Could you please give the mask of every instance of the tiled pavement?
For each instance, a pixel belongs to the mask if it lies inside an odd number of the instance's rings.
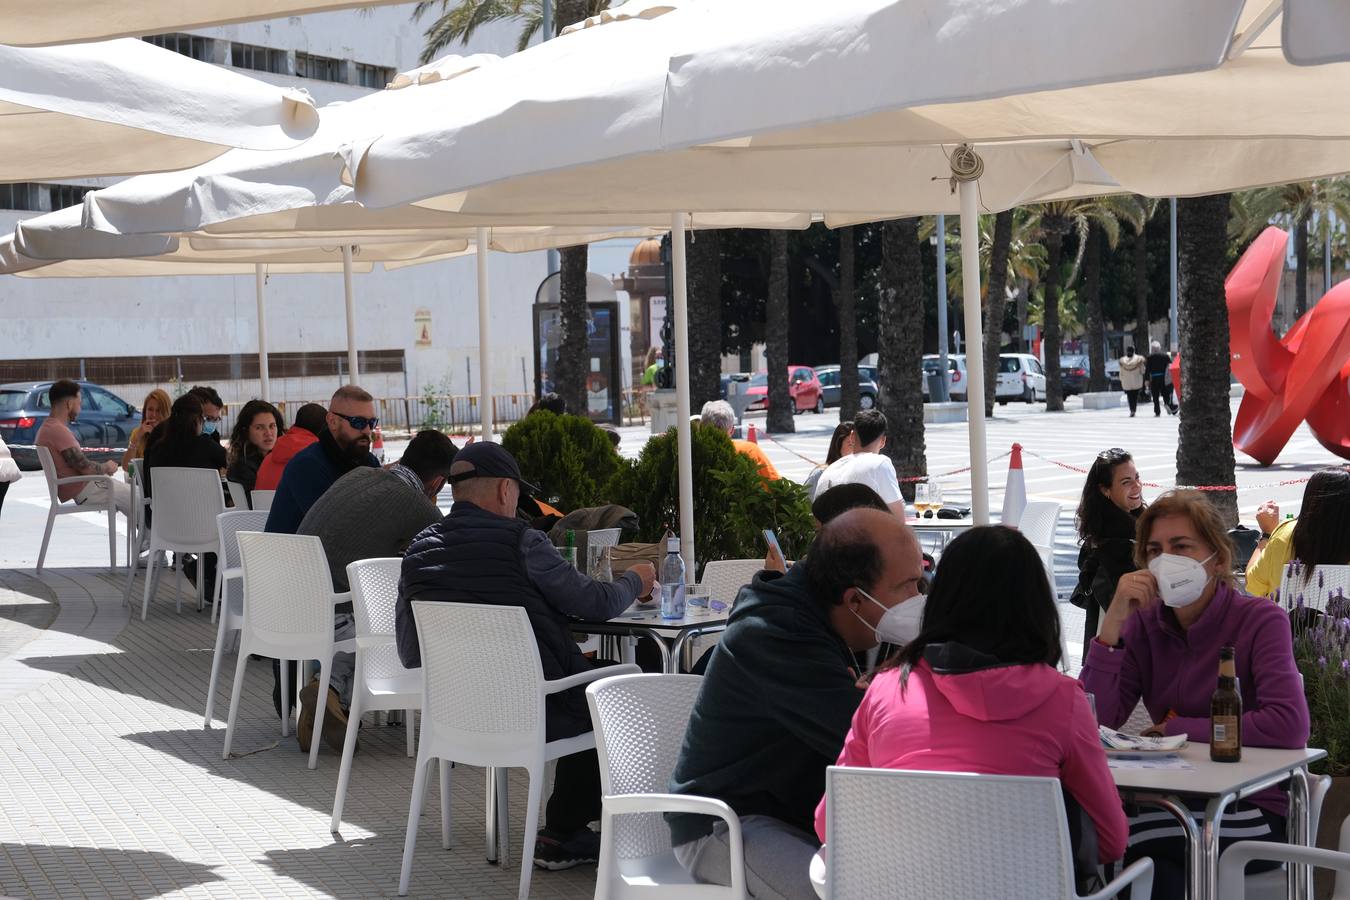
[[[168,897],[315,897],[372,898],[395,897],[413,768],[405,753],[404,729],[367,722],[355,762],[341,836],[329,832],[339,756],[323,749],[317,770],[309,771],[293,737],[281,739],[272,709],[270,665],[250,662],[235,741],[236,759],[220,757],[234,658],[222,673],[216,723],[203,731],[202,718],[215,633],[207,613],[173,611],[171,578],[165,580],[144,624],[120,606],[124,575],[111,576],[106,569],[47,569],[39,580],[31,570],[0,570],[0,895],[41,898]],[[525,789],[522,775],[512,782],[512,865],[502,869],[484,862],[482,771],[458,766],[452,775],[454,848],[441,850],[434,778],[419,836],[410,897],[515,897]],[[594,869],[534,873],[532,897],[590,897],[594,888]]]

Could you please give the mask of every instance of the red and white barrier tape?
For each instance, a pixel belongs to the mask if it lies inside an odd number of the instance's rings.
[[[1158,489],[1171,490],[1192,490],[1204,492],[1236,492],[1240,487],[1236,485],[1188,485],[1180,484],[1168,485],[1152,482],[1140,482],[1145,486]],[[1025,455],[1073,472],[1087,474],[1090,469],[1049,458],[1030,450],[1023,446],[1022,451]],[[1311,479],[1307,477],[1241,486],[1242,491],[1259,490],[1304,484]],[[1349,463],[1341,467],[1350,467]]]

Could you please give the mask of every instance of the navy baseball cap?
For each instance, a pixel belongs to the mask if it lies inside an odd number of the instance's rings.
[[[540,489],[523,479],[518,465],[514,457],[499,444],[485,441],[479,441],[465,446],[458,451],[453,460],[452,469],[462,469],[462,464],[468,463],[473,468],[449,475],[448,481],[453,484],[479,477],[511,478],[519,483],[522,493],[535,494]]]

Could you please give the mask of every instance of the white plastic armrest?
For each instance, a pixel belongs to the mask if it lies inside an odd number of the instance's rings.
[[[1242,841],[1230,845],[1220,858],[1219,875],[1219,896],[1239,900],[1243,897],[1245,865],[1255,860],[1266,860],[1308,865],[1350,872],[1350,853],[1302,846],[1261,841]]]
[[[621,795],[605,795],[602,799],[604,814],[611,815],[634,813],[667,812],[687,813],[714,816],[723,820],[727,825],[730,868],[733,892],[740,896],[745,896],[743,847],[740,819],[731,807],[723,801],[703,796],[662,793],[642,793]],[[1142,900],[1149,900],[1146,893]],[[1151,879],[1151,861],[1149,865]]]
[[[1132,883],[1131,892],[1131,900],[1150,900],[1153,880],[1153,862],[1149,857],[1135,861],[1100,891],[1080,898],[1080,900],[1105,900],[1116,897],[1125,886]],[[1220,893],[1226,900],[1229,896]]]
[[[634,664],[619,664],[621,665],[606,666],[562,678],[544,682],[544,694],[548,695],[590,683],[597,680],[617,675],[640,674],[642,669]]]
[[[334,592],[333,597],[333,603],[335,606],[339,604],[352,602],[352,596],[350,591],[344,592]]]
[[[355,644],[358,649],[366,650],[386,646],[391,646],[396,645],[396,635],[380,634],[359,636],[355,638]]]
[[[56,479],[54,484],[63,485],[75,483],[104,481],[111,483],[113,480],[113,476],[100,474],[101,475],[86,475],[65,477]]]

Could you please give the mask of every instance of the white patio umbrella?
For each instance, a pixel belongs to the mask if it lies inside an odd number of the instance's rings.
[[[318,125],[318,114],[307,92],[281,88],[138,41],[129,39],[49,48],[22,48],[0,45],[0,181],[23,181],[159,171],[199,164],[237,146],[267,152],[293,147],[311,137]],[[5,12],[0,10],[0,33],[9,25]]]
[[[34,3],[27,0],[0,0],[0,42],[18,46],[36,46],[177,31],[201,27],[392,3],[401,0],[185,0],[55,0],[45,3]]]

